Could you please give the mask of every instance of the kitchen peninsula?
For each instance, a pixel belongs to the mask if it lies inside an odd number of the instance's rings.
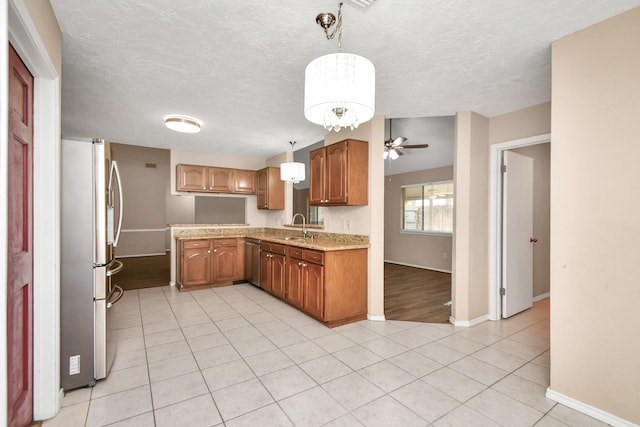
[[[245,281],[245,238],[261,240],[260,267],[261,285],[262,289],[331,327],[363,319],[367,317],[368,256],[369,236],[315,232],[304,238],[298,229],[268,228],[253,228],[244,224],[210,225],[172,224],[171,231],[173,258],[171,264],[171,283],[179,287],[181,291],[217,286],[224,286]]]

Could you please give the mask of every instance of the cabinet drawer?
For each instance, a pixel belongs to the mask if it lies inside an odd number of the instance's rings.
[[[234,238],[230,239],[214,239],[214,247],[226,247],[233,246],[233,247],[237,246],[237,240]]]
[[[309,250],[303,250],[303,259],[306,261],[322,265],[324,264],[324,252],[315,251]]]
[[[268,252],[285,255],[285,245],[281,244],[265,242],[261,242],[261,251],[266,252]]]
[[[281,244],[276,244],[272,243],[271,246],[271,252],[284,255],[285,253],[285,245]]]
[[[183,241],[183,248],[185,249],[200,248],[204,248],[209,247],[209,240],[185,240],[187,241]]]
[[[293,247],[288,247],[288,255],[293,258],[302,259],[303,250],[301,248]]]

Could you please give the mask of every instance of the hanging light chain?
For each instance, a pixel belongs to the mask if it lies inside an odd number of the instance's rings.
[[[323,18],[328,19],[327,16],[334,16],[331,14],[320,14],[316,21],[323,27],[327,40],[333,40],[336,34],[338,34],[338,45],[340,49],[342,46],[342,9],[343,3],[340,1],[338,15],[336,21],[336,26],[333,31],[329,34],[328,29],[332,24],[325,21],[317,20],[321,15]]]

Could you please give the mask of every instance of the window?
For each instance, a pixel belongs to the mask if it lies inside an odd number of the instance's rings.
[[[418,232],[450,234],[453,230],[453,181],[445,181],[432,183],[402,186],[403,222],[402,231]]]

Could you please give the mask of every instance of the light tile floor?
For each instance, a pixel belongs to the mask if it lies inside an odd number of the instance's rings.
[[[342,426],[597,426],[605,424],[545,398],[545,390],[549,383],[549,300],[537,301],[532,308],[507,320],[486,322],[471,328],[457,328],[447,324],[428,324],[398,321],[363,321],[330,329],[250,284],[245,284],[181,294],[171,287],[128,291],[115,306],[114,325],[118,348],[112,371],[107,379],[90,388],[75,390],[65,396],[62,409],[56,417],[43,423],[45,427],[102,426]]]

